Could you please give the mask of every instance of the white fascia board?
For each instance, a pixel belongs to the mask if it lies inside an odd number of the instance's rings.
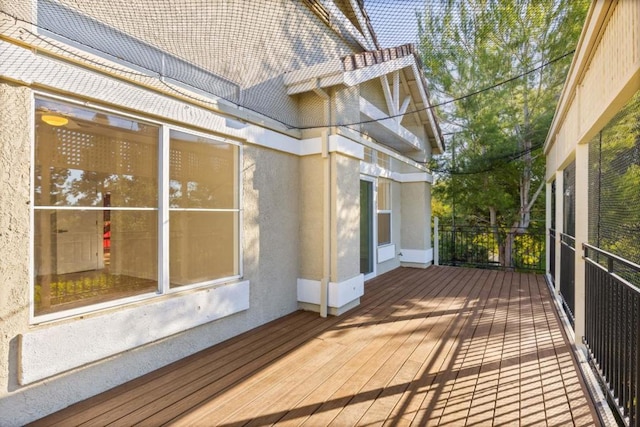
[[[403,183],[422,182],[433,183],[433,178],[431,174],[426,172],[419,173],[407,173],[399,174],[399,182]]]
[[[419,138],[401,125],[395,119],[390,117],[364,98],[360,96],[360,110],[365,116],[377,121],[382,126],[383,126],[393,133],[406,144],[415,150],[422,150]]]
[[[405,173],[393,172],[383,168],[376,164],[369,163],[362,161],[360,164],[360,173],[369,176],[389,179],[401,183],[410,183],[425,182],[431,184],[433,183],[433,175],[427,172]]]
[[[433,261],[433,248],[424,250],[408,249],[401,249],[399,258],[401,262],[408,263],[425,264],[429,263]]]
[[[338,26],[342,30],[348,33],[360,46],[366,50],[371,50],[375,49],[375,46],[371,40],[367,40],[336,5],[333,0],[321,0],[322,4],[331,16],[330,19],[331,23]]]
[[[416,63],[415,64],[415,60],[411,67],[420,95],[423,104],[427,114],[429,120],[429,124],[432,130],[438,148],[440,152],[444,152],[443,144],[439,137],[438,127],[437,126],[435,120],[434,112],[431,107],[431,104],[428,98],[426,90],[423,86],[423,81],[419,70]]]
[[[338,59],[334,59],[318,64],[297,70],[291,71],[284,74],[283,77],[284,84],[288,86],[312,79],[317,79],[338,74],[342,74],[343,70],[342,60]]]
[[[383,76],[410,66],[415,64],[415,59],[412,54],[404,57],[395,59],[353,70],[344,72],[344,84],[348,86],[354,86]]]
[[[338,153],[361,160],[364,158],[364,147],[360,144],[342,135],[330,135],[329,140],[329,152]],[[322,153],[322,147],[321,138],[311,138],[309,139],[301,140],[299,154],[300,156],[317,155]]]
[[[366,20],[363,14],[362,10],[357,3],[357,0],[350,0],[351,7],[356,16],[356,18],[362,30],[363,34],[370,46],[376,46],[373,40],[373,36],[369,30],[369,28],[367,25]],[[368,50],[372,50],[372,48]]]
[[[248,280],[185,293],[163,297],[154,302],[147,302],[139,305],[67,322],[40,327],[21,335],[19,341],[20,354],[19,365],[20,384],[25,385],[126,351],[248,309],[250,289]]]
[[[361,161],[360,164],[360,173],[364,175],[375,177],[378,177],[382,175],[383,169],[376,164],[364,162],[365,161]]]
[[[286,73],[283,76],[283,81],[287,89],[287,94],[290,95],[307,92],[319,87],[321,88],[343,83],[343,67],[341,59],[335,59],[329,61]]]

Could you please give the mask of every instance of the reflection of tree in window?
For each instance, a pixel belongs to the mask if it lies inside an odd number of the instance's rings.
[[[159,130],[157,126],[140,124],[134,120],[103,113],[52,100],[36,99],[36,123],[34,203],[35,231],[35,273],[36,315],[153,291],[157,290],[157,145]],[[45,115],[64,117],[67,124],[53,126],[41,119]]]

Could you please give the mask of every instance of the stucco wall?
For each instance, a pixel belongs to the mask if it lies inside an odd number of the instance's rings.
[[[423,182],[415,183],[403,183],[401,196],[402,206],[401,249],[415,249],[424,250],[431,247],[431,234],[430,230],[431,210],[430,185]]]
[[[334,165],[332,179],[333,197],[332,245],[335,249],[332,253],[332,273],[331,282],[341,282],[360,274],[360,183],[359,160],[338,154],[332,154],[332,160]]]
[[[294,126],[298,117],[295,99],[287,95],[281,80],[282,73],[303,68],[353,53],[353,48],[317,17],[303,2],[288,0],[272,1],[268,3],[237,0],[210,2],[171,0],[157,7],[157,2],[150,0],[116,0],[108,2],[80,2],[62,0],[58,9],[67,6],[120,31],[238,84],[244,93],[240,95],[229,93],[233,101]],[[89,44],[95,36],[83,30],[84,25],[70,25],[74,33],[70,37],[83,37]],[[182,70],[188,82],[190,70]],[[128,47],[125,41],[120,43],[119,49]],[[62,20],[66,12],[55,19]]]
[[[29,214],[30,140],[29,112],[31,103],[29,89],[0,82],[0,251],[0,425],[5,425],[9,420],[3,420],[9,413],[8,408],[3,408],[3,397],[18,387],[17,383],[18,333],[28,328],[29,316],[29,267],[27,261],[29,257]]]
[[[588,24],[580,49],[576,55],[579,65],[574,67],[568,77],[561,100],[560,108],[556,116],[545,147],[545,151],[547,162],[546,177],[548,181],[552,181],[556,170],[562,170],[573,158],[575,145],[588,141],[619,111],[640,87],[640,47],[637,30],[640,26],[640,1],[620,1],[616,2],[602,2],[595,5],[593,16]],[[606,21],[606,27],[600,27]]]
[[[323,158],[319,155],[300,157],[299,195],[300,225],[299,235],[300,239],[300,278],[318,280],[322,279],[323,233]]]
[[[21,425],[170,363],[297,309],[296,284],[300,250],[297,244],[299,228],[298,189],[299,159],[295,156],[251,145],[245,146],[242,168],[244,223],[243,231],[244,279],[250,281],[250,309],[91,364],[24,386],[18,384],[18,336],[31,331],[74,322],[75,317],[40,326],[29,326],[29,218],[30,125],[32,93],[29,89],[0,83],[0,152],[1,178],[0,207],[0,228],[2,235],[0,242],[0,331],[0,426]],[[128,309],[124,306],[110,309],[106,313]]]

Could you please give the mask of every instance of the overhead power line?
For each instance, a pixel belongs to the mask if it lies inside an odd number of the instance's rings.
[[[403,116],[407,114],[429,110],[463,100],[491,90],[529,75],[538,71],[573,54],[576,51],[573,49],[536,67],[526,71],[520,74],[501,81],[492,85],[464,95],[433,105],[408,111],[402,114],[389,115],[379,119],[372,119],[355,122],[345,123],[337,123],[333,126],[352,126],[382,121]],[[292,129],[305,130],[323,128],[327,126],[310,126],[306,127],[292,127]]]

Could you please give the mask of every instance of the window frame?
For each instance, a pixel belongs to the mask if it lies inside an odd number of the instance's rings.
[[[243,191],[241,167],[243,159],[243,147],[240,141],[233,140],[213,133],[209,133],[173,124],[168,121],[154,119],[94,103],[34,89],[31,93],[29,120],[31,145],[30,143],[29,212],[29,324],[38,324],[92,313],[107,309],[145,301],[150,301],[199,288],[205,289],[236,282],[244,277],[243,262],[244,258],[243,249]],[[43,99],[115,115],[159,127],[157,156],[158,168],[158,202],[156,207],[152,209],[157,211],[158,238],[157,243],[157,287],[155,292],[148,292],[136,295],[40,315],[35,315],[35,210],[51,208],[51,206],[35,206],[36,125],[36,99]],[[173,130],[231,145],[237,147],[235,178],[237,205],[234,209],[225,209],[224,211],[237,213],[237,222],[234,228],[234,245],[232,249],[237,259],[238,274],[225,277],[172,288],[170,287],[169,264],[170,253],[169,248],[169,188],[170,134]],[[77,211],[87,207],[79,206]]]

